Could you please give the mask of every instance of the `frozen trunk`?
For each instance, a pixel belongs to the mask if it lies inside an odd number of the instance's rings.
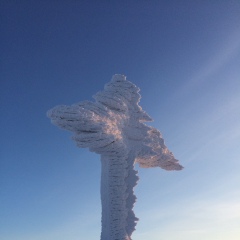
[[[102,156],[101,159],[102,166],[101,183],[101,190],[102,212],[102,227],[101,240],[131,240],[132,233],[135,229],[137,219],[134,214],[132,209],[135,202],[136,198],[133,192],[133,188],[136,184],[138,179],[137,175],[137,171],[133,169],[134,158],[130,153],[128,157],[118,156],[120,157],[110,157]]]

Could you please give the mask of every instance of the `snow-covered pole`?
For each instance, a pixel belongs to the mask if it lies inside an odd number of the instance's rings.
[[[61,105],[49,110],[47,114],[51,119],[52,123],[62,128],[73,132],[73,137],[78,147],[87,148],[101,155],[102,171],[101,182],[102,220],[102,227],[101,240],[130,240],[138,219],[134,216],[133,207],[136,200],[133,190],[138,180],[137,173],[134,169],[134,164],[139,163],[140,167],[146,168],[151,167],[160,167],[166,170],[181,170],[182,167],[167,148],[160,133],[157,129],[145,125],[144,122],[152,120],[142,109],[138,104],[140,100],[139,89],[132,83],[126,80],[126,76],[116,74],[108,84],[106,84],[103,91],[97,93],[94,97],[96,102],[85,101],[71,106]]]

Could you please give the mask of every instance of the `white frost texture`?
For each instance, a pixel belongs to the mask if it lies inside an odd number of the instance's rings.
[[[101,181],[102,225],[101,240],[131,240],[131,236],[138,220],[133,211],[133,207],[136,200],[133,189],[136,185],[138,180],[137,171],[134,170],[134,164],[138,163],[142,168],[157,167],[167,170],[181,170],[182,167],[167,148],[162,137],[160,132],[155,128],[145,125],[144,122],[153,120],[142,109],[138,104],[140,100],[139,88],[132,83],[126,80],[125,76],[117,74],[113,76],[111,81],[105,85],[104,90],[94,95],[95,102],[85,101],[70,106],[60,105],[48,111],[47,115],[51,119],[52,123],[62,128],[73,132],[73,139],[76,143],[78,147],[87,148],[101,155],[102,170]]]

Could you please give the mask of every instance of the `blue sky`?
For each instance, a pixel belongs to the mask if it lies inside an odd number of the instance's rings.
[[[59,104],[71,104],[84,100],[92,100],[91,96],[103,88],[115,73],[125,74],[127,78],[141,88],[142,99],[140,104],[155,121],[149,124],[158,128],[163,134],[166,144],[185,168],[179,172],[166,172],[160,169],[139,169],[140,182],[135,189],[138,200],[134,208],[136,215],[140,220],[132,239],[141,240],[193,240],[236,240],[240,239],[240,179],[239,175],[240,159],[240,1],[100,1],[24,1],[2,0],[0,4],[1,18],[1,66],[0,95],[1,101],[0,202],[0,240],[74,240],[83,239],[94,240],[100,238],[101,223],[100,186],[100,165],[99,156],[84,149],[78,149],[70,139],[70,133],[60,130],[51,124],[46,115],[47,110]]]

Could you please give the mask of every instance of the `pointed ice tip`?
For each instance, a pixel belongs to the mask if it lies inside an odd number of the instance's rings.
[[[112,76],[112,81],[126,81],[126,76],[121,74],[116,74]]]
[[[178,171],[182,170],[184,167],[181,165],[179,163],[175,170]]]
[[[51,118],[52,114],[52,109],[50,110],[48,110],[46,114],[48,118]]]

